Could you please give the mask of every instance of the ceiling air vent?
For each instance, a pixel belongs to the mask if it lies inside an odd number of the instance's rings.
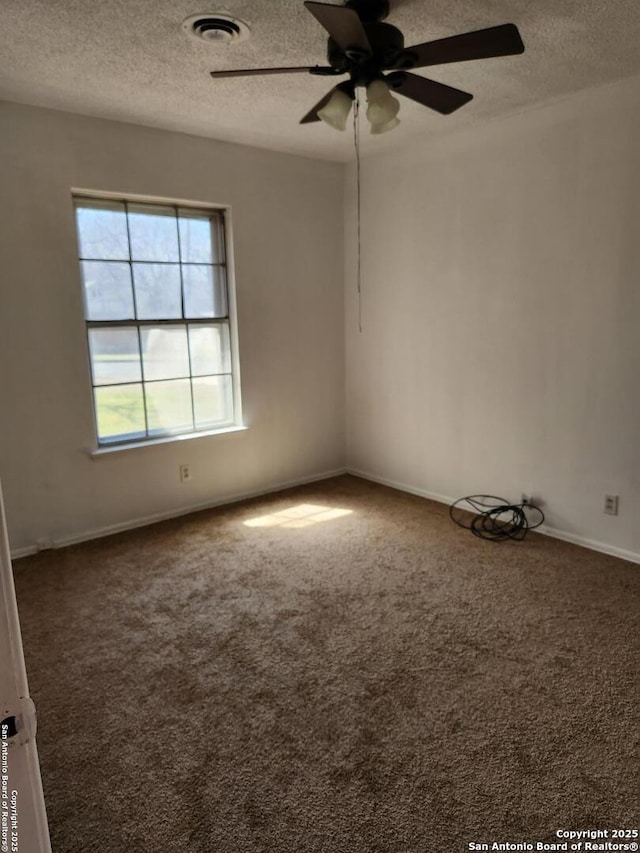
[[[213,13],[190,16],[183,22],[182,27],[191,37],[215,44],[227,44],[236,43],[248,39],[250,35],[250,29],[246,23],[225,13]]]

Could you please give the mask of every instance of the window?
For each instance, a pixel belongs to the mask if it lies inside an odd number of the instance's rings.
[[[219,429],[235,425],[239,402],[234,399],[232,340],[225,254],[224,212],[172,205],[75,197],[76,220],[97,433],[99,445],[112,445]]]

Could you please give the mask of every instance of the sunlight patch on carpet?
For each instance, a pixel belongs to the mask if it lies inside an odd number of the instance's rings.
[[[282,511],[248,520],[242,523],[250,527],[267,527],[300,528],[335,519],[347,515],[352,514],[352,510],[328,507],[310,504],[301,504]]]

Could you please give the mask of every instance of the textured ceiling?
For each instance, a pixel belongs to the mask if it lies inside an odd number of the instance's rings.
[[[336,81],[300,74],[212,80],[207,73],[214,69],[325,64],[326,33],[298,0],[194,0],[2,0],[0,36],[0,98],[335,160],[350,160],[354,149],[350,133],[338,133],[322,123],[300,126],[298,121]],[[439,133],[512,112],[581,89],[640,73],[640,4],[635,0],[392,0],[389,20],[403,31],[407,45],[508,22],[517,23],[527,49],[523,55],[425,69],[418,73],[474,93],[475,99],[452,116],[440,116],[402,97],[401,126],[388,134],[370,138],[363,124],[363,152],[387,151]],[[180,27],[183,19],[192,14],[225,11],[249,23],[252,38],[240,44],[216,46],[189,38]]]

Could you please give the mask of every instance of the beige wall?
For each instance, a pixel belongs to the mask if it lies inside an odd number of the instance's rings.
[[[351,469],[443,500],[483,490],[517,499],[523,490],[542,498],[551,530],[640,560],[640,158],[640,81],[632,80],[575,96],[521,115],[404,148],[399,137],[397,154],[364,159],[362,179],[363,333],[357,333],[353,168],[340,166],[139,127],[8,104],[0,106],[0,183],[2,190],[0,314],[0,467],[13,549],[29,548],[40,538],[58,542],[340,469],[344,463],[342,289],[346,282],[347,400],[347,462]],[[70,192],[72,186],[232,205],[234,229],[244,406],[249,431],[90,458],[93,427]],[[604,493],[620,494],[620,515],[614,519],[601,513]],[[182,486],[177,471],[182,462],[193,467],[194,481]],[[343,267],[342,189],[345,193],[346,257]]]
[[[640,81],[634,80],[575,96],[534,111],[365,161],[362,172],[363,334],[356,331],[354,191],[352,169],[346,192],[348,464],[351,468],[423,493],[450,499],[483,491],[518,500],[523,490],[543,498],[550,528],[640,560]],[[611,518],[602,513],[604,493],[620,494],[620,516]]]
[[[32,546],[40,539],[62,542],[116,526],[323,474],[344,466],[344,395],[342,166],[140,127],[5,103],[0,106],[0,185],[2,192],[0,235],[0,436],[0,476],[4,489],[10,537],[14,552]],[[127,451],[93,459],[86,453],[93,440],[91,397],[70,187],[172,198],[230,205],[233,217],[242,384],[247,431]],[[178,466],[190,464],[194,480],[181,485]]]

